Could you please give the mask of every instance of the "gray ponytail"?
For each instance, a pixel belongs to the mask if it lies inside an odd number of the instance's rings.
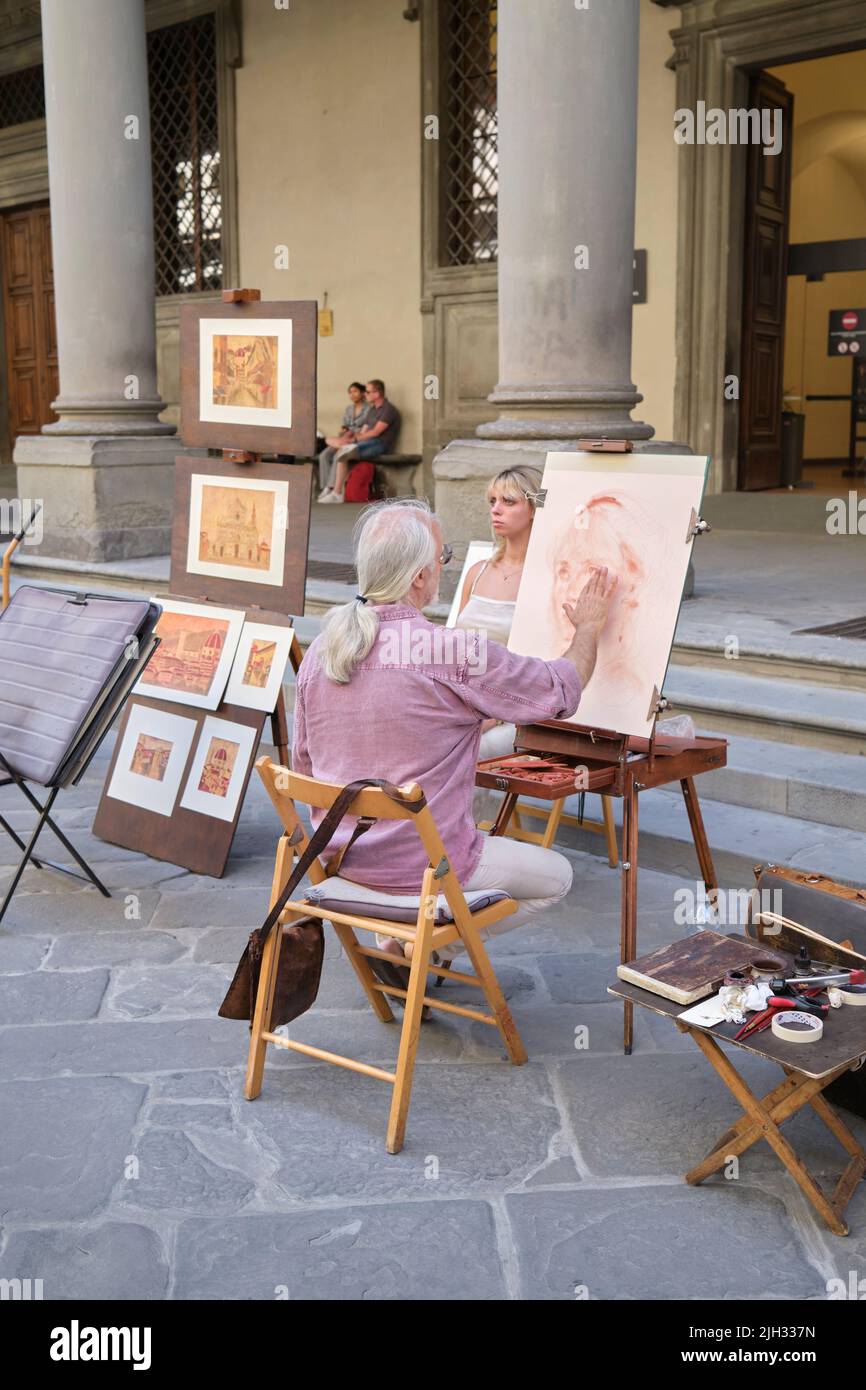
[[[330,611],[324,622],[319,654],[326,676],[339,683],[348,683],[356,664],[369,654],[378,635],[379,619],[372,605],[397,602],[404,598],[418,572],[434,564],[436,544],[431,526],[432,514],[426,502],[420,499],[398,499],[393,501],[375,504],[361,515],[355,527],[354,545],[359,597]]]

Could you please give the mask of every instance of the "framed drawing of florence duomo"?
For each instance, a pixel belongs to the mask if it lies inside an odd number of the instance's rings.
[[[221,458],[180,455],[176,458],[170,582],[171,595],[241,608],[285,615],[303,613],[304,603],[312,480],[311,464],[287,467],[279,462],[258,462],[254,466]]]

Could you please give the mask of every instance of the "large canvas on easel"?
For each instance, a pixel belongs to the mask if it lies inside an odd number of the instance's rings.
[[[653,691],[662,693],[693,542],[690,532],[693,513],[699,516],[709,461],[705,456],[635,454],[549,453],[542,483],[546,496],[534,519],[509,644],[511,651],[551,659],[565,654],[574,630],[562,609],[563,601],[574,602],[595,566],[605,565],[619,577],[608,619],[599,641],[596,667],[571,723],[643,738],[653,731]]]

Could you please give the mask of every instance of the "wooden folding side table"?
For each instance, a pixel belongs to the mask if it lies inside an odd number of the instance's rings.
[[[831,1082],[858,1065],[866,1053],[866,1011],[846,1006],[830,1012],[822,1038],[816,1043],[794,1044],[777,1039],[769,1028],[739,1043],[734,1036],[741,1025],[726,1022],[709,1029],[678,1021],[685,1007],[640,988],[618,980],[607,993],[671,1018],[681,1032],[690,1035],[743,1109],[743,1117],[716,1140],[704,1159],[684,1175],[688,1184],[697,1185],[762,1139],[769,1144],[830,1230],[842,1237],[850,1232],[843,1215],[858,1183],[866,1173],[866,1152],[822,1093]],[[827,1195],[779,1129],[781,1124],[809,1104],[849,1155],[849,1160],[831,1195]],[[777,1063],[785,1073],[785,1079],[764,1097],[758,1098],[739,1074],[729,1056],[718,1044],[723,1040],[743,1050]]]

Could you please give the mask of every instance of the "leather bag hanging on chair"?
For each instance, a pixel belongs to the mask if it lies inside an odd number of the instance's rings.
[[[390,798],[413,812],[419,812],[427,803],[423,796],[412,802],[407,801],[392,783],[379,779],[358,779],[342,788],[312,836],[285,886],[261,927],[252,932],[225,997],[218,1011],[220,1017],[253,1021],[264,947],[285,906],[312,863],[329,843],[359,791],[371,787],[380,788]],[[324,953],[323,923],[318,917],[299,917],[283,928],[270,1026],[274,1029],[297,1018],[309,1009],[317,998]],[[361,817],[344,849],[328,867],[330,876],[337,873],[343,858],[355,840],[375,823],[375,818]],[[300,834],[296,829],[290,843]]]

